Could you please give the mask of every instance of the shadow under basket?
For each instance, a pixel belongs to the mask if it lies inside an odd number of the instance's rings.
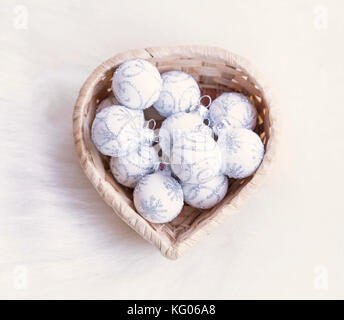
[[[83,170],[104,201],[131,227],[144,238],[157,247],[166,258],[177,259],[189,248],[210,232],[217,225],[223,222],[226,217],[236,210],[246,197],[264,181],[268,173],[268,168],[272,162],[275,145],[275,128],[276,124],[272,112],[270,97],[261,79],[246,60],[223,49],[204,46],[181,46],[177,47],[159,47],[133,50],[116,55],[99,66],[89,77],[81,89],[74,109],[73,120],[73,132],[76,149]],[[146,221],[135,209],[132,198],[133,191],[117,183],[109,170],[109,158],[100,154],[95,147],[91,139],[91,126],[94,118],[97,105],[106,97],[112,96],[111,85],[113,72],[124,60],[138,58],[147,60],[155,64],[161,73],[172,70],[181,70],[192,75],[198,83],[203,95],[208,94],[214,99],[222,93],[233,91],[240,92],[249,97],[254,104],[258,112],[258,119],[255,131],[261,138],[265,147],[265,155],[261,165],[254,175],[240,180],[229,179],[229,188],[226,196],[220,203],[211,209],[205,210],[196,209],[185,205],[181,214],[171,222],[162,224],[156,224]],[[150,108],[145,111],[146,119],[154,117],[160,123],[162,118]],[[147,113],[151,112],[147,118]]]

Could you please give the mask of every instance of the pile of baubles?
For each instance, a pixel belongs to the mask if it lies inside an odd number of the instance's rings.
[[[133,59],[124,62],[115,70],[112,82],[113,100],[108,98],[101,102],[92,125],[92,139],[99,152],[110,157],[110,169],[116,181],[124,186],[134,189],[133,198],[136,209],[145,219],[153,223],[165,223],[171,221],[180,214],[185,203],[195,208],[210,209],[224,199],[228,189],[228,178],[241,179],[250,176],[257,170],[264,156],[264,147],[260,138],[254,131],[257,120],[257,112],[251,100],[239,92],[224,92],[212,102],[209,96],[201,96],[201,90],[192,76],[182,71],[171,71],[160,74],[157,68],[147,60]],[[159,130],[155,128],[155,120],[146,121],[142,111],[152,106],[164,119]],[[207,106],[202,103],[206,99],[210,100]],[[111,103],[116,98],[117,104]]]

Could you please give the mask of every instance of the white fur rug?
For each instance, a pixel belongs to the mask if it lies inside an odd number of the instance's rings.
[[[129,298],[167,299],[256,298],[330,298],[343,297],[344,240],[343,236],[342,167],[344,153],[342,132],[343,106],[343,62],[344,48],[340,40],[343,21],[337,13],[344,7],[341,1],[323,1],[328,13],[328,28],[319,29],[315,23],[319,13],[316,1],[223,1],[215,5],[213,1],[106,1],[102,4],[92,1],[21,1],[24,7],[18,7],[18,2],[5,0],[0,3],[0,104],[1,108],[0,213],[0,298]],[[248,200],[239,213],[230,219],[178,261],[168,261],[119,219],[102,201],[81,170],[74,149],[72,137],[72,110],[79,89],[89,73],[101,62],[118,52],[137,47],[195,43],[215,45],[240,53],[253,61],[272,83],[282,111],[285,128],[281,143],[278,171],[257,195]],[[27,28],[23,28],[22,12],[27,12]]]

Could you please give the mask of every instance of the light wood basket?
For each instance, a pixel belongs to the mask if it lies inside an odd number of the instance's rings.
[[[238,209],[240,205],[265,179],[268,173],[268,168],[272,162],[275,147],[276,123],[275,111],[271,103],[271,97],[266,86],[261,79],[246,60],[223,49],[204,46],[180,46],[176,47],[161,47],[133,50],[118,54],[100,65],[89,77],[81,89],[73,112],[73,132],[77,154],[84,172],[103,199],[119,216],[124,221],[145,239],[157,247],[166,258],[176,259],[183,255],[186,250],[191,247],[207,234],[217,225],[223,222],[225,218]],[[192,75],[198,82],[203,94],[207,94],[214,98],[223,92],[230,91],[241,92],[249,97],[258,110],[258,122],[255,131],[261,138],[265,146],[265,155],[261,165],[254,175],[240,180],[230,180],[228,192],[223,201],[210,210],[199,210],[185,205],[181,214],[170,223],[160,224],[154,224],[147,221],[136,212],[132,198],[132,190],[118,184],[114,179],[109,170],[109,157],[102,156],[96,149],[91,139],[91,127],[97,105],[106,97],[112,96],[111,87],[112,75],[117,66],[126,60],[133,58],[141,58],[149,61],[156,65],[160,72],[165,72],[171,70],[182,70]],[[156,120],[161,120],[154,111],[149,116],[155,115]]]

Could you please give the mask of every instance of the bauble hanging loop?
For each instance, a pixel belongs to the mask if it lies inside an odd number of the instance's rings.
[[[150,146],[155,142],[156,136],[154,130],[151,129],[147,127],[145,127],[140,130],[140,135],[141,133],[139,140],[140,144],[148,145]]]
[[[150,121],[149,119],[145,125],[145,127],[151,129],[151,130],[155,130],[156,126],[156,120],[154,119],[150,119]],[[152,123],[152,127],[151,125]]]
[[[198,104],[201,105],[206,106],[204,107],[209,108],[212,102],[212,98],[208,95],[204,95],[200,97],[199,102]],[[201,102],[205,99],[208,99],[208,104],[206,105]]]
[[[195,113],[199,114],[203,120],[204,123],[204,120],[208,120],[208,123],[210,123],[209,118],[209,109],[208,109],[211,104],[212,99],[211,98],[209,95],[204,95],[200,97],[198,103],[190,108],[190,113],[194,112]],[[202,102],[204,99],[208,99],[208,104],[206,105],[205,106]]]

